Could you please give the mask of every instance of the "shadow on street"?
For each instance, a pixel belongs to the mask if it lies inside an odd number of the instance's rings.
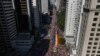
[[[44,39],[43,41],[38,44],[34,43],[34,45],[31,50],[33,51],[31,51],[32,53],[31,52],[32,55],[33,56],[45,56],[45,55],[48,50],[50,41],[49,39]]]

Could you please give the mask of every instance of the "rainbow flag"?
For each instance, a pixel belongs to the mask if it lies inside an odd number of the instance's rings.
[[[56,44],[53,45],[58,46],[59,42],[59,39],[58,34],[55,34],[55,39],[54,43]]]

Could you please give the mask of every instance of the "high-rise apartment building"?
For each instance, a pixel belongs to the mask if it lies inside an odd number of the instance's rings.
[[[66,3],[66,11],[65,24],[65,32],[64,37],[66,40],[66,45],[67,43],[74,44],[76,43],[78,30],[80,17],[81,10],[82,0],[67,0]]]
[[[83,13],[81,25],[79,37],[78,48],[77,52],[78,56],[100,56],[100,0],[85,0],[85,3],[83,7]]]
[[[13,38],[15,38],[17,33],[16,32],[16,24],[15,19],[14,12],[12,4],[12,0],[0,0],[0,53],[6,51],[6,54],[9,56],[11,54],[12,48],[12,42],[11,42]]]

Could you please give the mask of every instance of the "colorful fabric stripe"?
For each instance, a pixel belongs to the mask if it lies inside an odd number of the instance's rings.
[[[56,47],[59,43],[59,39],[58,34],[55,34],[55,45]]]

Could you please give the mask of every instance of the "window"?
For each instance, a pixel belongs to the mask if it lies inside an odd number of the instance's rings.
[[[95,28],[92,28],[91,31],[95,31]]]
[[[91,52],[94,53],[95,53],[95,49],[94,51]]]
[[[96,52],[99,53],[100,53],[100,51]]]
[[[86,54],[86,56],[89,56],[89,54]]]
[[[99,12],[95,12],[95,15],[99,15]]]
[[[100,36],[100,33],[97,33],[96,36]]]
[[[91,56],[96,56],[93,54],[91,54]]]
[[[99,43],[95,42],[94,45],[97,45]]]
[[[98,5],[97,4],[96,9],[100,9],[100,5]]]
[[[100,55],[96,55],[96,56],[100,56]]]
[[[96,23],[93,23],[92,26],[96,26]]]
[[[95,41],[98,41],[99,39],[100,38],[95,38]]]
[[[89,49],[91,49],[91,46],[86,47]]]
[[[90,53],[90,50],[87,50],[87,53]]]
[[[100,31],[100,28],[98,28],[97,31]]]
[[[100,49],[100,47],[97,48]]]
[[[89,40],[93,40],[93,38],[89,38]]]
[[[96,47],[93,47],[93,49],[96,49]]]
[[[97,2],[100,2],[100,0],[97,0]]]
[[[90,33],[90,36],[94,36],[94,33]]]
[[[92,42],[87,43],[90,45],[92,45]]]
[[[97,25],[100,26],[100,23]]]
[[[97,18],[94,18],[93,21],[97,21]]]

